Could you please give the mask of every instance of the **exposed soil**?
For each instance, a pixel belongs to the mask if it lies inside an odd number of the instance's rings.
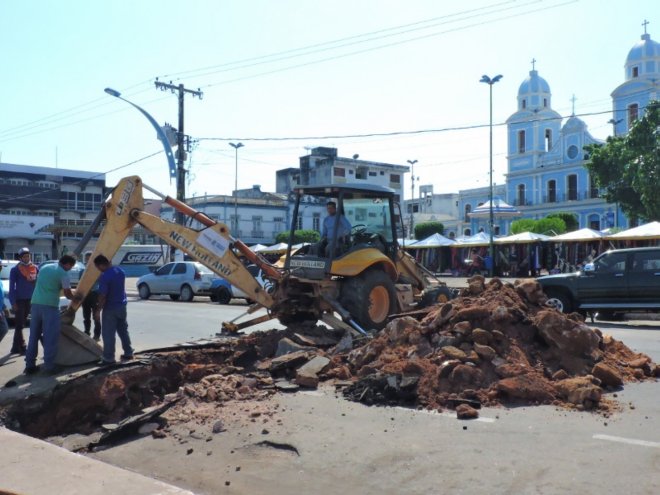
[[[644,354],[634,353],[622,343],[587,326],[579,314],[564,315],[545,306],[545,296],[534,280],[523,280],[511,285],[494,278],[486,285],[482,276],[473,277],[458,299],[395,319],[373,339],[355,343],[348,337],[318,326],[257,333],[192,349],[166,350],[143,356],[141,360],[123,366],[97,370],[58,387],[47,396],[36,397],[14,404],[2,413],[5,425],[38,437],[72,434],[97,435],[87,446],[94,446],[111,437],[108,432],[134,433],[144,422],[158,420],[149,431],[155,437],[169,434],[171,425],[196,423],[209,426],[213,432],[223,431],[228,421],[235,425],[244,422],[267,424],[278,419],[269,396],[303,387],[314,388],[321,381],[332,380],[349,399],[367,404],[404,405],[438,410],[455,409],[459,418],[475,418],[481,406],[552,404],[556,406],[609,413],[617,404],[603,397],[604,392],[616,390],[627,382],[653,379],[660,375],[660,367]],[[98,431],[106,432],[99,440]]]

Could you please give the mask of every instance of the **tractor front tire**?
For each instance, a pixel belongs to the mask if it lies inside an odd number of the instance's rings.
[[[389,315],[396,313],[398,306],[394,284],[386,272],[376,269],[370,269],[357,277],[347,280],[342,288],[341,303],[344,308],[348,310],[358,324],[365,330],[380,330],[387,324]]]

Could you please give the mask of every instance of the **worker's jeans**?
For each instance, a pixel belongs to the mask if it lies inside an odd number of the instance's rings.
[[[57,354],[60,331],[61,325],[61,321],[58,307],[38,304],[32,304],[29,339],[25,357],[26,367],[31,367],[35,366],[38,350],[38,344],[41,337],[44,350],[44,369],[49,370],[53,369],[55,365],[55,358]]]
[[[123,355],[128,357],[133,355],[133,350],[128,332],[127,315],[127,311],[126,304],[116,309],[103,309],[102,314],[101,331],[103,342],[103,361],[108,362],[115,362],[115,334],[119,335],[123,350]]]

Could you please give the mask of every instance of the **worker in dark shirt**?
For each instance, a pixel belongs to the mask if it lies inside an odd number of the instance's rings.
[[[101,316],[101,331],[103,342],[103,353],[100,365],[110,365],[116,363],[115,354],[115,335],[119,336],[123,348],[122,361],[133,359],[133,349],[128,331],[127,314],[127,298],[125,290],[125,274],[121,268],[112,265],[110,261],[103,255],[99,255],[94,258],[94,264],[101,273],[99,280],[98,297],[98,303],[95,312]]]

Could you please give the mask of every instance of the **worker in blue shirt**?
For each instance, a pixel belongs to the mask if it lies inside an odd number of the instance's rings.
[[[110,365],[116,363],[115,352],[116,334],[120,339],[123,350],[121,361],[133,359],[133,349],[128,331],[127,314],[127,298],[125,290],[125,272],[120,268],[112,265],[108,258],[103,255],[99,255],[94,258],[95,266],[101,273],[98,284],[98,301],[95,318],[101,317],[101,333],[103,341],[103,353],[100,365]]]
[[[335,231],[335,225],[337,224],[337,236],[336,246],[338,247],[345,243],[350,238],[351,225],[350,223],[343,214],[339,214],[338,225],[337,222],[337,206],[335,201],[329,201],[326,206],[328,215],[323,221],[320,244],[321,248],[318,252],[322,253],[325,251],[325,256],[330,256],[330,247]]]

